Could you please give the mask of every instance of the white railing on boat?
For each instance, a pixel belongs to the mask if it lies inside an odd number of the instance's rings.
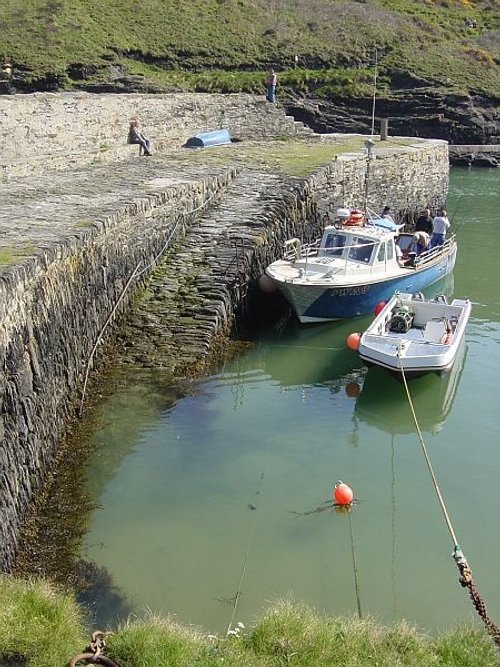
[[[436,246],[429,250],[425,250],[422,254],[416,257],[415,262],[415,267],[419,268],[429,263],[433,262],[442,255],[447,255],[451,249],[452,245],[455,245],[455,237],[454,235],[444,240],[446,241],[440,246]]]
[[[307,271],[307,262],[309,258],[322,258],[318,261],[325,260],[331,257],[337,257],[339,260],[344,259],[344,268],[346,269],[349,261],[353,261],[363,265],[370,269],[369,273],[380,272],[373,269],[377,268],[371,263],[366,263],[349,256],[350,250],[376,245],[376,241],[371,241],[349,245],[321,248],[321,238],[309,243],[303,243],[297,238],[293,238],[285,241],[284,248],[283,259],[287,261],[294,262],[298,260],[306,260],[305,270]],[[414,264],[406,264],[400,268],[408,269],[412,268],[416,269],[420,269],[429,264],[433,263],[438,259],[449,254],[455,242],[455,236],[453,235],[446,239],[442,245],[426,250],[420,255],[415,257]],[[385,268],[389,259],[385,256]],[[340,251],[338,255],[333,254],[335,250]],[[343,252],[348,251],[346,256]]]
[[[297,237],[286,241],[284,245],[283,259],[290,261],[294,261],[300,259],[306,259],[312,256],[318,256],[320,249],[324,252],[324,257],[331,257],[335,256],[341,259],[345,250],[357,249],[365,247],[372,247],[377,244],[374,240],[366,243],[359,243],[348,245],[327,247],[321,248],[320,246],[322,238],[310,243],[302,243]],[[342,252],[337,255],[333,254],[335,250]],[[345,257],[346,261],[354,259],[351,257]]]
[[[293,261],[311,256],[317,255],[321,241],[321,238],[311,243],[303,243],[297,238],[293,238],[285,241],[284,248],[283,258],[288,261]]]

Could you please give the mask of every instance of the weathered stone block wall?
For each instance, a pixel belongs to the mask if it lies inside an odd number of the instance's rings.
[[[153,150],[182,146],[192,135],[227,127],[233,138],[243,139],[288,136],[312,132],[274,105],[266,102],[264,97],[241,94],[224,95],[194,94],[143,95],[137,94],[110,95],[81,93],[56,94],[36,93],[31,95],[0,96],[0,142],[5,148],[0,164],[4,178],[38,173],[49,168],[66,169],[96,161],[114,161],[139,150],[137,146],[126,145],[130,119],[139,118],[145,134],[153,141]]]
[[[214,202],[235,176],[235,170],[221,170],[221,174],[140,200],[102,221],[99,229],[95,227],[53,247],[42,258],[37,257],[23,265],[4,269],[0,276],[0,450],[0,565],[7,571],[13,564],[23,519],[30,502],[42,483],[59,439],[64,432],[69,415],[74,414],[74,401],[80,392],[87,361],[104,323],[118,301],[128,280],[137,266],[142,272],[165,245],[182,236],[191,218],[189,212]],[[130,289],[121,302],[120,309],[126,308],[132,293]]]
[[[367,159],[357,154],[343,155],[329,168],[328,173],[322,185],[317,187],[318,195],[324,199],[322,209],[328,211],[333,220],[336,208],[342,206],[363,208],[366,191],[368,207],[379,213],[384,205],[389,205],[395,213],[412,214],[429,205],[432,209],[446,202],[449,184],[449,159],[447,142],[440,140],[427,140],[423,142],[416,140],[414,144],[393,148],[381,149],[382,144],[378,144],[374,158],[367,165]],[[368,173],[368,188],[366,181]]]

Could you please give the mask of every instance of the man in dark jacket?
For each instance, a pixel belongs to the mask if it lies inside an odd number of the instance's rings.
[[[433,219],[429,208],[427,208],[418,216],[415,226],[415,232],[421,231],[426,233],[432,236],[433,230]]]

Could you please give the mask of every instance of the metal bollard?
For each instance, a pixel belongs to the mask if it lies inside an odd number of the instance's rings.
[[[388,119],[381,119],[380,122],[380,140],[382,141],[386,141],[388,137]]]

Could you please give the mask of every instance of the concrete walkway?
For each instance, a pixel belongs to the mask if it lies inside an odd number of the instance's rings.
[[[198,181],[204,177],[221,172],[224,165],[190,165],[187,160],[183,160],[180,152],[161,154],[148,158],[135,156],[116,164],[91,166],[68,172],[56,171],[45,175],[20,179],[0,184],[0,195],[2,202],[0,213],[0,249],[8,249],[21,256],[27,256],[53,243],[75,234],[92,225],[105,226],[107,220],[119,218],[119,212],[133,203],[137,204],[137,213],[141,214],[141,202],[151,201],[159,195]]]

